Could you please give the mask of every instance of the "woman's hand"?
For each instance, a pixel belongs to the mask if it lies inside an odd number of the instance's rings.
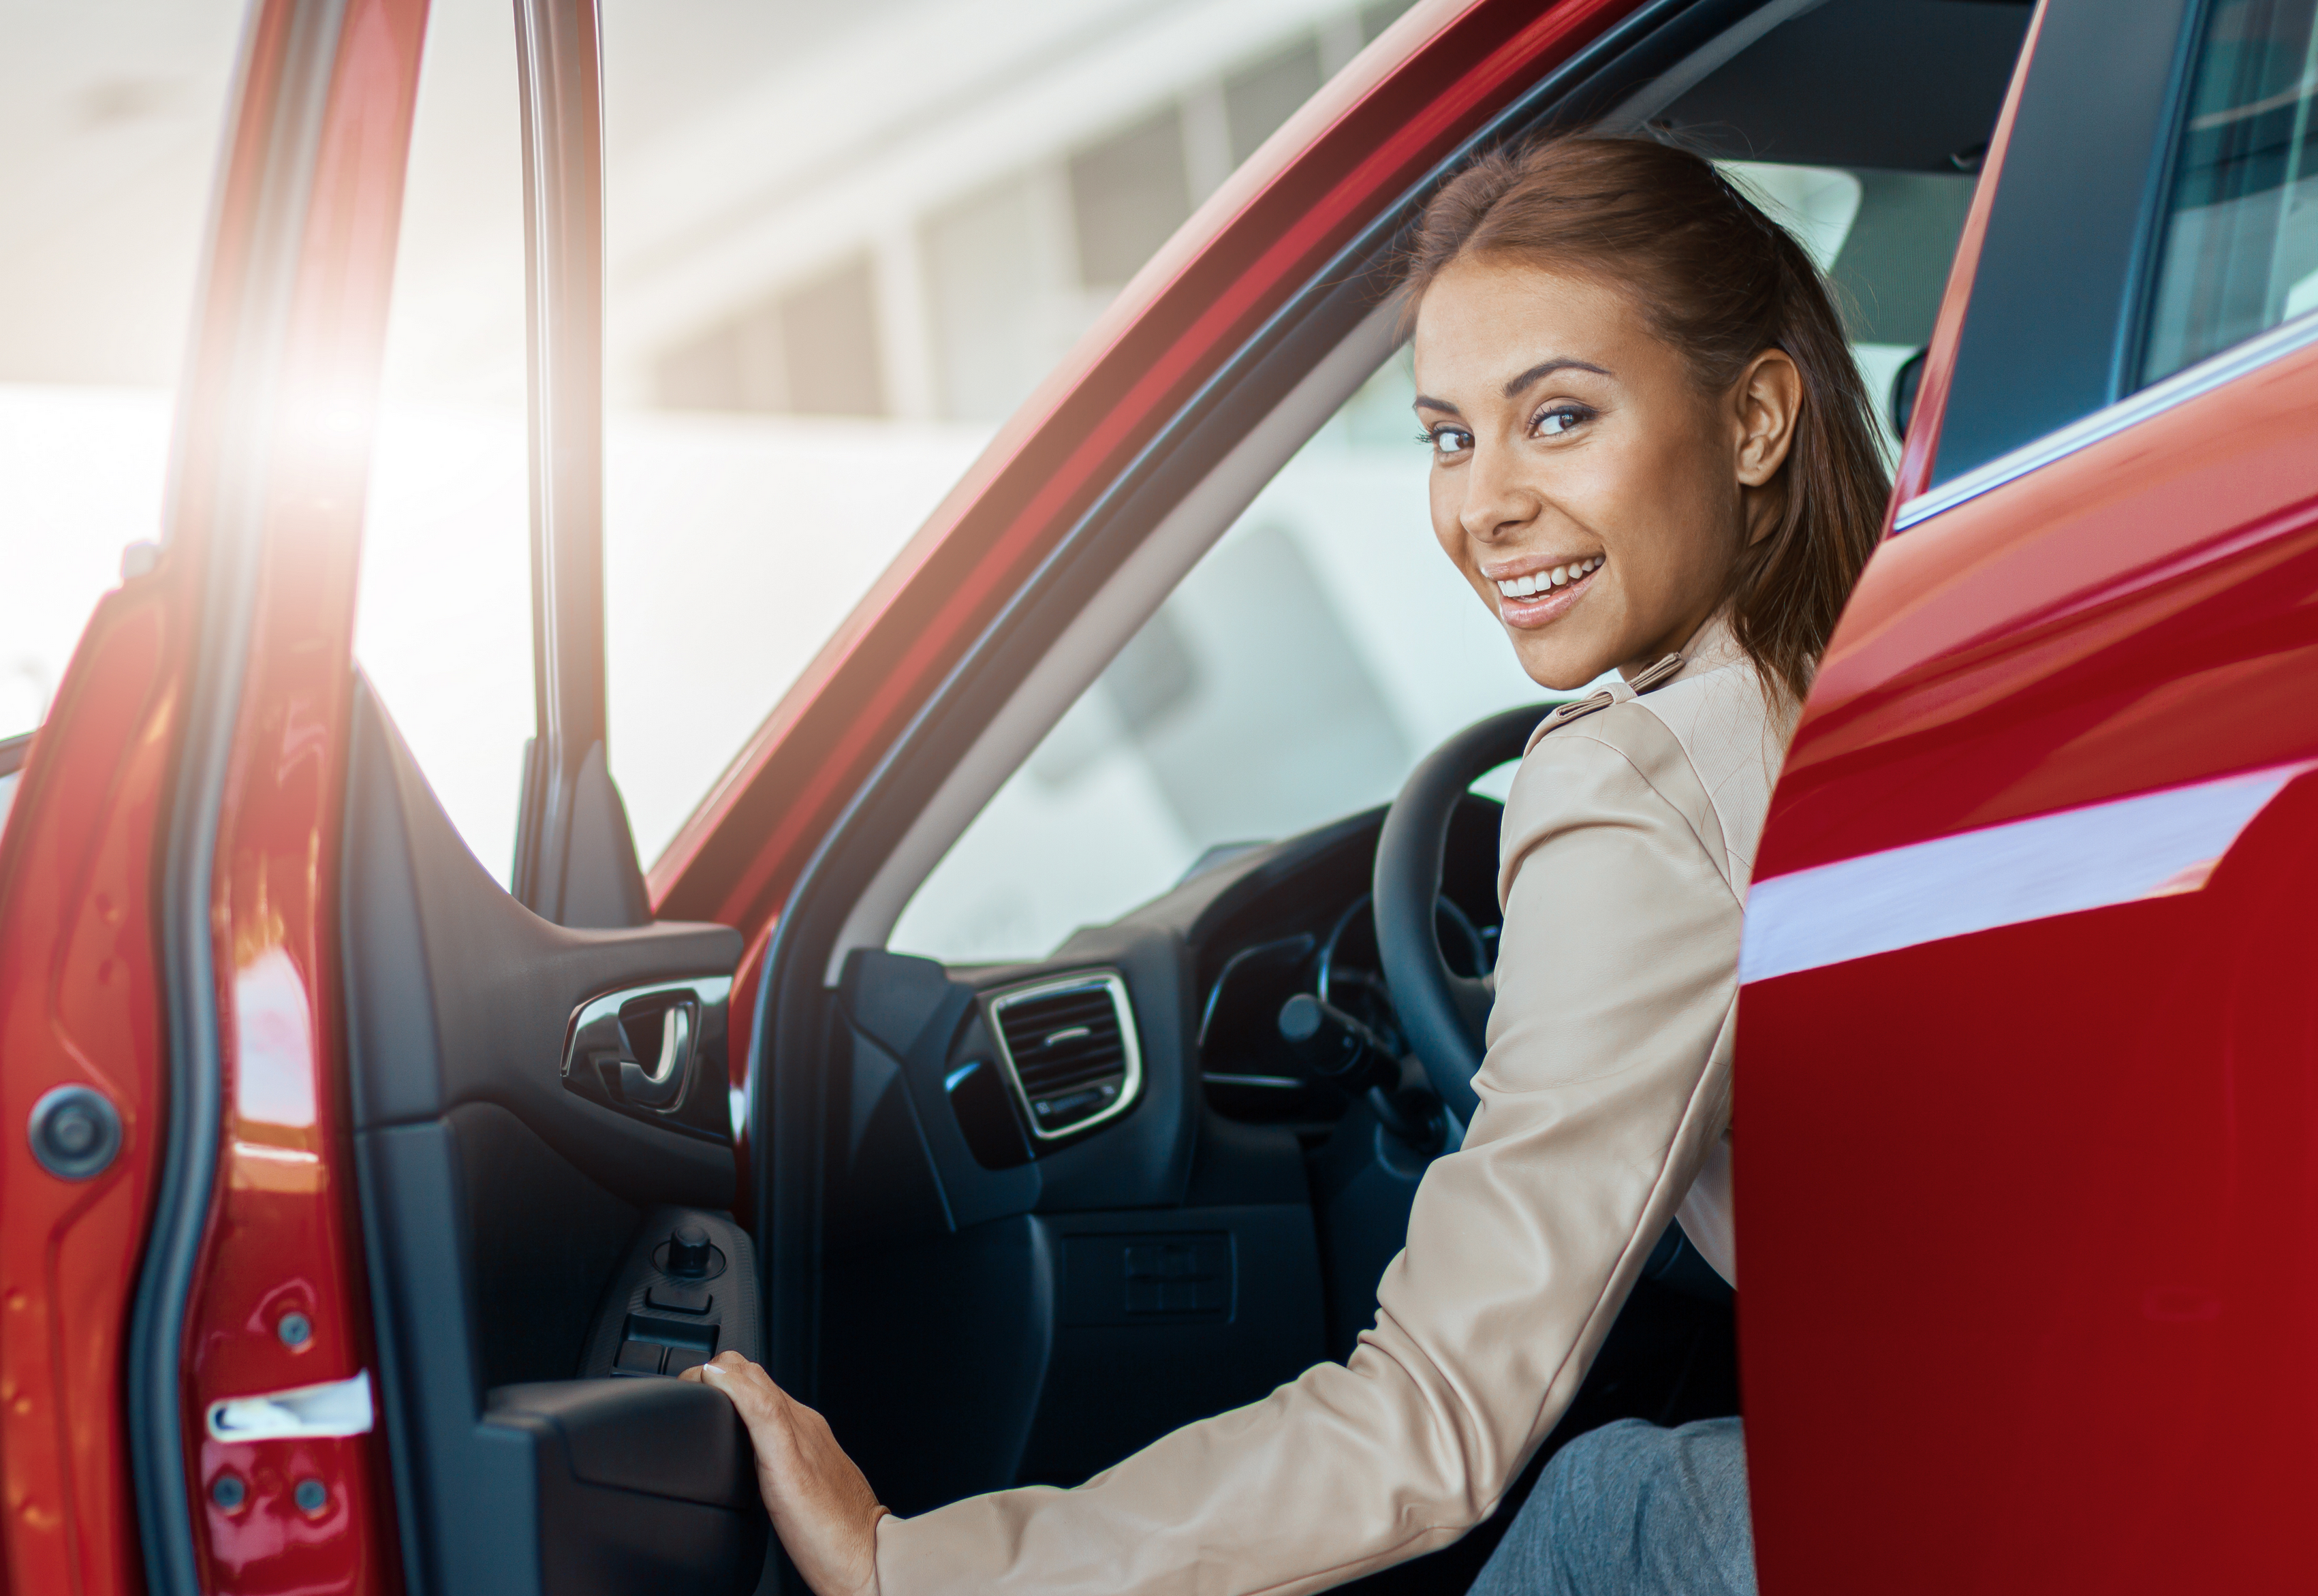
[[[759,1489],[783,1547],[816,1596],[876,1596],[876,1525],[888,1511],[879,1504],[866,1478],[840,1447],[823,1416],[791,1398],[758,1366],[730,1349],[678,1376],[723,1392],[733,1403],[752,1440]]]

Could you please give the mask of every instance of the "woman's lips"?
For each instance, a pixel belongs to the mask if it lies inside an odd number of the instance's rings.
[[[1523,628],[1540,627],[1559,618],[1577,604],[1605,560],[1599,555],[1577,562],[1560,586],[1546,586],[1543,580],[1550,572],[1534,573],[1532,579],[1540,583],[1533,595],[1521,596],[1505,591],[1515,583],[1498,582],[1500,618],[1508,625]]]

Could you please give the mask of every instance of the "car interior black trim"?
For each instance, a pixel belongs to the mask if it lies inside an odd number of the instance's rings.
[[[565,1089],[562,1071],[572,1015],[592,996],[729,978],[741,953],[739,934],[723,926],[663,924],[618,930],[557,927],[517,903],[469,853],[367,683],[358,677],[352,706],[340,896],[352,1131],[378,1354],[380,1411],[391,1461],[406,1583],[430,1596],[753,1589],[764,1566],[764,1519],[726,1401],[666,1376],[693,1352],[760,1351],[755,1243],[728,1213],[736,1176],[729,1128],[728,1063],[720,1045],[698,1055],[697,1118],[637,1113]],[[687,1465],[651,1479],[606,1473],[588,1448],[657,1426]],[[648,1380],[613,1374],[628,1343],[649,1349]]]
[[[536,733],[526,746],[512,893],[548,920],[571,927],[635,927],[651,921],[650,901],[623,802],[608,770],[603,532],[603,152],[601,40],[597,0],[515,0],[514,28],[519,94],[526,253],[531,581]]]
[[[1970,168],[1957,158],[1990,141],[2032,9],[2029,4],[1950,0],[1837,0],[1805,11],[1765,36],[1649,120],[1714,157],[1898,172],[1959,173]]]
[[[470,853],[366,683],[361,683],[353,715],[358,750],[349,777],[347,874],[359,916],[397,902],[400,929],[417,929],[418,942],[390,955],[423,961],[432,990],[431,1051],[408,1054],[395,1070],[358,1072],[350,1107],[357,1129],[435,1117],[466,1101],[494,1100],[511,1109],[577,1165],[659,1199],[715,1206],[730,1200],[734,1174],[722,1037],[705,1035],[696,1067],[714,1087],[692,1093],[681,1116],[631,1115],[624,1107],[566,1089],[561,1068],[571,1015],[588,1000],[614,991],[712,974],[728,979],[741,951],[739,934],[726,926],[663,922],[616,932],[560,927],[542,919],[510,897]],[[382,935],[358,945],[387,954]],[[416,1017],[393,1016],[382,1023],[416,1026]]]
[[[732,1349],[754,1360],[761,1354],[759,1269],[753,1241],[729,1214],[670,1205],[645,1213],[620,1265],[600,1294],[578,1370],[582,1378],[610,1377],[615,1371],[673,1374]],[[666,1349],[651,1368],[642,1369],[621,1355],[632,1341]],[[678,1256],[679,1235],[688,1227],[703,1250],[696,1260]]]

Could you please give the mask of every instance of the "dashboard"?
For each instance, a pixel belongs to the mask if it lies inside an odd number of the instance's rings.
[[[1374,1315],[1376,1281],[1405,1237],[1407,1210],[1432,1151],[1393,1135],[1375,1100],[1316,1076],[1280,1033],[1280,1008],[1298,993],[1326,998],[1397,1051],[1398,1027],[1379,961],[1368,893],[1385,811],[1379,808],[1278,842],[1214,852],[1166,893],[1029,963],[964,966],[869,948],[849,955],[835,994],[826,1075],[822,1390],[831,1412],[889,1505],[902,1512],[1016,1483],[1074,1483],[1181,1422],[1252,1400],[1350,1344]],[[1436,921],[1451,967],[1485,973],[1496,952],[1498,804],[1475,795],[1451,821]]]
[[[1220,923],[1193,935],[1192,951],[1199,971],[1200,1012],[1196,1043],[1200,1076],[1210,1105],[1226,1116],[1256,1122],[1324,1125],[1340,1117],[1349,1105],[1348,1094],[1312,1071],[1281,1038],[1278,1018],[1287,999],[1302,992],[1352,1017],[1382,1039],[1396,1057],[1407,1052],[1379,955],[1369,881],[1380,816],[1365,816],[1251,853],[1245,874],[1223,894]],[[1443,890],[1436,903],[1435,933],[1452,972],[1478,978],[1493,971],[1501,919],[1494,896],[1499,805],[1472,795],[1455,817],[1443,863]]]

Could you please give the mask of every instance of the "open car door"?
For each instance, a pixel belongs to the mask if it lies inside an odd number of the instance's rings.
[[[589,0],[527,0],[516,6],[530,249],[534,569],[540,711],[513,895],[468,853],[353,660],[355,576],[406,157],[428,11],[424,0],[264,0],[249,15],[178,432],[166,538],[100,606],[23,773],[0,861],[0,989],[10,1113],[31,1126],[31,1154],[6,1161],[7,1405],[10,1587],[169,1592],[305,1589],[616,1592],[754,1588],[767,1546],[744,1432],[723,1395],[668,1376],[728,1347],[758,1355],[757,1259],[730,1215],[735,1176],[723,1030],[741,939],[724,926],[651,924],[633,848],[604,765],[597,426],[600,282],[596,18]]]

